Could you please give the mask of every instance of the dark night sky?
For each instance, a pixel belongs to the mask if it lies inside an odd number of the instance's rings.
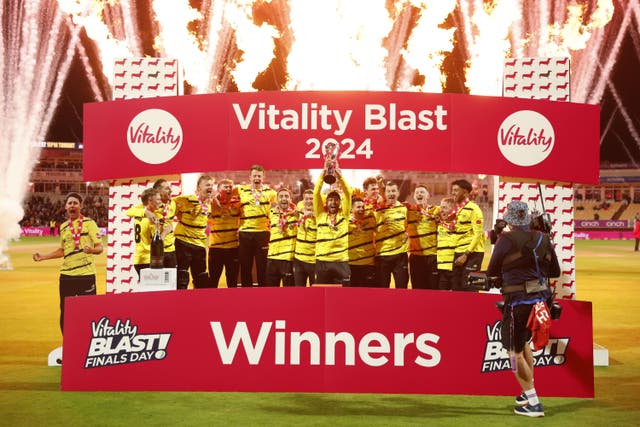
[[[87,80],[86,72],[79,59],[75,57],[55,115],[46,138],[49,141],[82,141],[82,103],[96,101]],[[611,88],[606,88],[601,103],[601,162],[603,166],[608,163],[620,163],[633,164],[635,168],[640,168],[640,141],[635,141],[612,93]],[[620,97],[628,115],[632,121],[636,130],[640,129],[640,94],[637,81],[640,68],[640,59],[633,45],[632,34],[626,32],[620,53],[610,76],[612,84]],[[462,61],[460,52],[455,49],[451,56],[446,60],[444,65],[448,73],[446,92],[461,92],[465,90],[463,86],[464,76],[461,65]],[[269,69],[257,77],[254,85],[263,90],[277,90],[283,85],[286,78],[286,70],[281,69],[283,61],[274,59]],[[108,82],[99,70],[99,66],[93,58],[93,69],[98,71],[94,73],[104,91],[103,97],[108,100]],[[84,37],[83,43],[91,58],[94,48],[91,41]],[[276,44],[276,56],[283,50],[283,46]],[[612,119],[612,124],[605,133],[606,126]],[[236,91],[235,87],[231,86],[226,91]],[[153,52],[149,50],[148,55],[153,57]],[[189,93],[188,87],[185,93]]]

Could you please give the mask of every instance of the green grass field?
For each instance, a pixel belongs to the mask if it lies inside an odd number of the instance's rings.
[[[593,301],[594,341],[610,350],[610,366],[595,368],[595,399],[542,398],[547,416],[543,419],[527,420],[512,414],[513,397],[422,395],[276,393],[60,392],[60,368],[47,366],[47,352],[62,344],[58,324],[58,290],[57,283],[59,259],[35,264],[31,259],[31,252],[55,249],[56,240],[51,238],[27,238],[12,244],[9,251],[14,271],[0,271],[0,292],[2,304],[0,315],[0,425],[14,426],[55,425],[77,426],[186,425],[262,425],[347,426],[448,425],[522,425],[526,422],[552,426],[640,425],[640,323],[640,253],[633,253],[633,243],[628,241],[576,241],[577,299]],[[104,292],[104,270],[106,259],[104,253],[98,260],[100,291]]]

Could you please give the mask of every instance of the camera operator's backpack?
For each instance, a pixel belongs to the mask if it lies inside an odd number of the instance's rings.
[[[506,271],[518,268],[528,267],[535,268],[538,273],[538,278],[543,278],[541,272],[540,265],[543,261],[547,253],[547,249],[546,244],[543,244],[543,234],[539,232],[533,231],[529,232],[521,230],[514,230],[510,232],[502,235],[509,239],[516,250],[510,253],[505,257],[502,269]]]
[[[540,269],[540,264],[542,259],[546,252],[541,246],[542,241],[543,237],[542,233],[538,232],[533,232],[533,238],[529,241],[525,243],[521,250],[522,253],[525,258],[533,258],[536,269],[538,279],[541,285],[545,286],[546,281]],[[538,235],[537,239],[534,238],[536,234]],[[534,246],[533,244],[533,240],[536,240]]]

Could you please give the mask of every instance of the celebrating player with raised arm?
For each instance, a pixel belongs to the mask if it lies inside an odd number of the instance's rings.
[[[338,167],[335,172],[344,192],[342,197],[338,191],[332,191],[327,195],[325,207],[321,192],[325,171],[321,173],[314,188],[314,211],[316,218],[317,231],[316,250],[316,283],[327,284],[341,284],[348,287],[350,283],[350,273],[348,251],[349,245],[348,238],[351,203],[351,191]]]

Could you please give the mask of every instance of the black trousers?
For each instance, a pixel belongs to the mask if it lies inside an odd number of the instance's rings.
[[[402,254],[381,256],[376,257],[376,265],[379,282],[381,287],[386,288],[390,287],[391,279],[391,275],[393,275],[396,289],[406,289],[408,286],[409,277],[408,264],[408,257],[407,253],[400,253]]]
[[[206,268],[206,249],[203,247],[187,243],[180,240],[176,239],[175,243],[177,260],[177,289],[187,289],[189,284],[189,270],[191,271],[191,275],[194,284],[194,288],[205,288],[210,287],[210,283]]]
[[[294,258],[293,263],[294,278],[294,282],[295,286],[306,287],[308,281],[311,286],[315,283],[315,263],[308,263]]]
[[[351,281],[350,285],[353,287],[378,287],[378,284],[375,265],[350,265],[351,273]]]
[[[348,262],[342,262],[316,261],[316,279],[315,283],[322,284],[339,284],[343,286],[349,286],[351,274]]]
[[[268,259],[267,262],[267,286],[274,287],[279,287],[281,282],[284,287],[290,287],[294,286],[293,261],[286,260]]]
[[[417,255],[411,254],[409,257],[409,268],[412,287],[414,289],[438,289],[438,280],[437,259],[436,255]]]
[[[209,248],[208,259],[208,265],[209,275],[212,287],[219,287],[219,280],[222,274],[223,269],[224,267],[226,282],[228,288],[237,288],[238,280],[238,275],[240,266],[239,261],[239,250],[236,246],[235,248]]]
[[[467,260],[464,265],[458,266],[454,263],[456,259],[463,255],[463,253],[454,253],[454,262],[452,278],[452,290],[457,291],[473,291],[466,286],[467,279],[470,272],[481,270],[482,263],[484,256],[484,252],[472,252],[467,256]]]
[[[174,252],[165,252],[163,258],[163,264],[164,268],[177,268],[177,258],[175,250]]]
[[[439,270],[438,273],[438,289],[441,290],[452,290],[453,275],[453,271],[449,270]]]
[[[66,297],[75,296],[96,295],[96,276],[94,275],[72,276],[61,274],[59,278],[60,311],[60,328],[63,333],[64,319],[64,304]]]
[[[266,273],[267,256],[270,234],[267,230],[263,232],[239,232],[239,253],[241,282],[243,287],[252,287],[253,283],[252,272],[254,258],[256,267],[258,286],[267,286]]]

